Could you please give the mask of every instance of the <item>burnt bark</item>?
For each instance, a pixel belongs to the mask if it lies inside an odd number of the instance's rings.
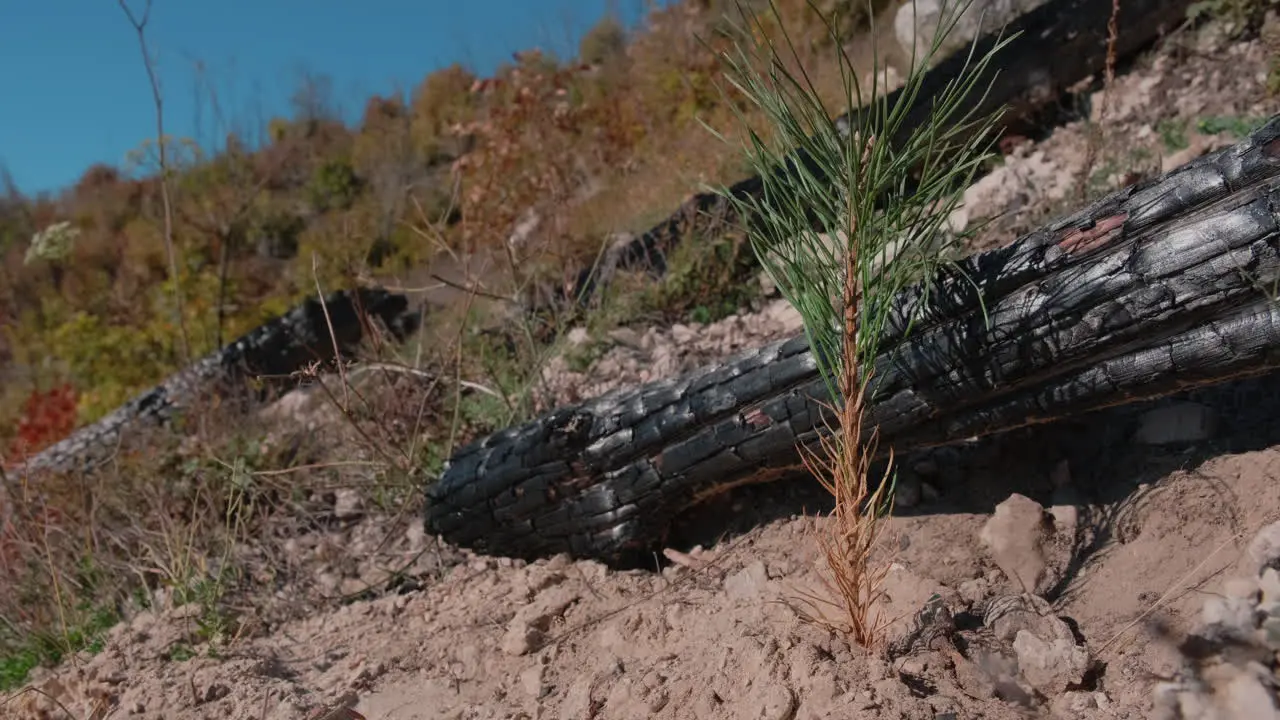
[[[336,291],[326,296],[323,305],[318,298],[309,298],[285,314],[262,325],[144,391],[103,418],[34,455],[9,470],[15,476],[38,471],[66,472],[88,470],[114,455],[127,435],[146,428],[166,425],[181,411],[211,393],[232,394],[244,388],[244,379],[263,379],[267,388],[287,389],[292,383],[287,376],[313,363],[326,364],[335,361],[335,349],[345,355],[354,351],[366,335],[366,324],[372,319],[380,320],[393,335],[402,337],[414,329],[416,319],[405,296],[378,289],[361,288],[354,291]]]
[[[999,249],[971,256],[895,298],[895,312],[882,337],[866,424],[879,429],[882,450],[904,451],[940,445],[1268,371],[1280,365],[1280,313],[1272,288],[1280,279],[1280,115],[1245,140],[1153,180],[1123,189]],[[622,563],[656,543],[675,516],[703,499],[744,483],[770,480],[798,469],[797,444],[814,442],[829,419],[820,401],[830,399],[803,335],[680,377],[609,394],[481,439],[458,452],[428,493],[427,528],[451,542],[484,552],[528,558],[561,552]],[[909,336],[904,319],[919,309]]]
[[[980,91],[989,88],[985,95],[973,98],[977,118],[1005,109],[996,132],[1028,132],[1040,115],[1061,98],[1068,88],[1105,69],[1107,53],[1107,28],[1113,6],[1112,0],[1051,0],[1000,28],[996,28],[939,62],[926,73],[916,99],[907,112],[895,142],[900,144],[908,134],[925,122],[934,98],[963,74],[971,47],[975,59],[990,51],[1003,38],[1021,33],[1000,51],[996,61],[974,85]],[[646,270],[659,277],[665,272],[667,255],[685,239],[715,237],[747,222],[725,198],[714,193],[699,193],[683,203],[672,215],[613,251],[604,262],[581,270],[571,292],[580,303],[592,299],[619,270]],[[1190,0],[1128,0],[1120,4],[1115,52],[1117,61],[1124,61],[1146,48],[1185,19]],[[757,175],[733,184],[728,191],[737,198],[756,197],[763,189],[763,180]],[[859,125],[866,111],[842,115],[836,121],[843,130]],[[902,92],[900,88],[881,98],[881,103],[896,104]],[[786,162],[807,162],[797,155]]]

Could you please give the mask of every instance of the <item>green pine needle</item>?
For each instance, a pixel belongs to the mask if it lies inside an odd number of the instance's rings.
[[[929,49],[908,70],[901,93],[890,103],[881,82],[883,71],[874,52],[871,87],[865,89],[829,18],[824,17],[839,67],[846,113],[852,118],[862,109],[860,127],[847,129],[823,103],[784,27],[780,44],[769,37],[759,19],[742,12],[746,27],[737,24],[734,51],[721,54],[728,82],[762,112],[778,138],[771,144],[749,126],[743,113],[736,115],[747,133],[742,147],[750,166],[763,180],[763,191],[754,197],[733,197],[725,186],[714,189],[750,220],[747,237],[756,255],[783,295],[800,313],[810,344],[834,401],[840,398],[838,379],[847,360],[860,369],[872,366],[897,293],[934,275],[955,253],[970,233],[950,233],[947,219],[961,204],[963,193],[990,154],[1000,112],[977,118],[974,108],[990,88],[979,85],[995,55],[1013,38],[1003,38],[979,58],[971,48],[963,71],[936,96],[922,125],[902,134],[907,113],[916,102],[927,70],[972,0],[961,0],[955,5],[945,4]],[[858,323],[855,358],[842,358],[844,256],[856,251]],[[915,313],[927,307],[927,293],[914,306]],[[900,144],[866,140],[904,137]],[[782,59],[791,58],[800,70],[788,70]],[[831,229],[832,241],[814,227]],[[782,24],[772,0],[769,7]]]

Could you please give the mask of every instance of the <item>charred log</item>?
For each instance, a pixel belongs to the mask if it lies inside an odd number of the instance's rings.
[[[867,421],[896,452],[941,445],[1264,372],[1280,366],[1280,311],[1271,289],[1280,279],[1280,119],[1278,115],[1244,141],[1153,180],[1120,190],[1001,249],[972,256],[895,298],[896,314],[883,334]],[[440,480],[428,489],[427,528],[451,542],[490,553],[528,558],[561,552],[616,561],[651,548],[677,514],[710,496],[740,484],[769,480],[797,469],[799,444],[815,442],[828,419],[819,400],[829,399],[804,337],[796,337],[677,378],[609,394],[491,435],[457,452]],[[913,308],[920,310],[910,336],[904,320]]]

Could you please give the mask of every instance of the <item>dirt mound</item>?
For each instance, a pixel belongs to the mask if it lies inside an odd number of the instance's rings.
[[[990,513],[953,511],[973,487],[991,485],[977,461],[959,463],[968,477],[907,516],[895,517],[884,557],[895,562],[886,587],[897,658],[864,651],[801,617],[822,609],[824,568],[814,549],[815,520],[799,516],[775,521],[711,549],[680,554],[660,572],[614,572],[598,564],[557,557],[530,564],[470,556],[427,589],[360,602],[293,622],[218,652],[194,642],[194,618],[180,611],[141,614],[114,631],[102,652],[41,676],[32,684],[50,697],[28,694],[18,700],[20,717],[63,717],[48,697],[57,698],[75,717],[314,718],[345,700],[367,718],[745,718],[896,718],[1060,716],[1077,718],[1148,717],[1154,708],[1154,678],[1178,678],[1184,662],[1177,645],[1195,625],[1201,605],[1231,577],[1258,577],[1258,553],[1248,551],[1253,534],[1273,519],[1278,506],[1255,501],[1273,495],[1280,448],[1211,459],[1192,471],[1177,471],[1112,504],[1053,505],[1045,511],[1066,545],[1045,544],[1051,601],[1026,594],[994,534],[1018,538],[1017,522],[989,522]],[[1055,478],[1035,477],[1022,484],[1061,498],[1097,490],[1076,485],[1059,465]],[[1055,554],[1099,532],[1112,538],[1073,569]],[[944,633],[930,627],[939,607],[953,619]],[[1274,598],[1274,569],[1264,582]],[[1226,582],[1228,598],[1245,592]],[[1012,503],[1042,511],[1032,499]],[[1013,543],[1015,553],[1027,553],[1031,545]]]

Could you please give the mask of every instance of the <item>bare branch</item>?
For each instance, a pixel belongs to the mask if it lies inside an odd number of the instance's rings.
[[[117,1],[135,31],[152,93],[156,119],[158,155],[161,174],[160,183],[163,211],[163,237],[171,276],[174,286],[175,313],[180,333],[184,365],[190,364],[192,356],[189,334],[186,326],[176,248],[173,237],[173,215],[171,198],[169,190],[169,170],[166,153],[166,144],[163,117],[163,100],[153,62],[147,46],[145,31],[150,16],[151,0],[146,0],[145,9],[139,19],[124,0]]]

